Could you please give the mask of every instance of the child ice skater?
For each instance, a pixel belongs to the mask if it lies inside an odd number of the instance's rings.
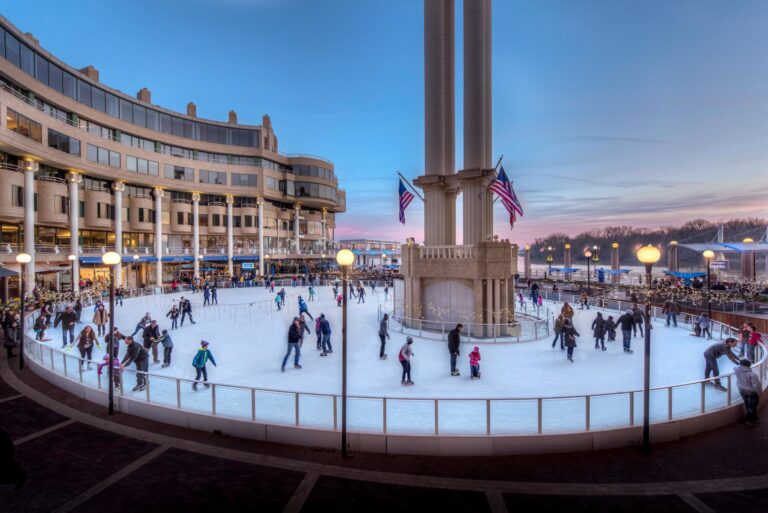
[[[469,355],[469,360],[472,380],[480,379],[480,363],[481,357],[478,346],[475,346],[473,351]]]

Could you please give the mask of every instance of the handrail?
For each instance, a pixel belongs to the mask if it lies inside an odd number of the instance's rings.
[[[2,169],[20,173],[24,173],[24,169],[17,165],[5,163],[0,163],[0,169]]]
[[[152,403],[174,408],[195,411],[205,410],[210,400],[210,415],[255,422],[318,428],[319,417],[326,419],[320,429],[338,430],[335,409],[339,394],[272,389],[210,382],[210,395],[198,392],[184,394],[181,390],[181,383],[190,385],[196,382],[190,379],[145,373],[150,385],[143,391],[129,392],[124,388],[126,376],[138,374],[135,370],[127,369],[120,373],[119,394],[124,398]],[[635,425],[636,406],[635,396],[642,393],[642,389],[591,394],[538,397],[487,397],[478,399],[458,397],[399,397],[360,395],[349,395],[348,400],[380,401],[383,406],[380,428],[373,428],[377,433],[408,432],[397,427],[396,420],[387,419],[387,404],[422,402],[433,404],[434,418],[430,412],[426,418],[433,418],[434,429],[429,429],[429,420],[424,426],[426,431],[437,435],[449,433],[466,434],[464,426],[457,431],[450,427],[451,418],[439,420],[440,402],[467,402],[482,405],[486,411],[485,419],[479,417],[472,433],[490,435],[500,431],[495,427],[493,413],[500,403],[519,402],[536,403],[536,416],[515,418],[524,421],[523,432],[532,434],[584,432],[599,429],[616,429]],[[653,387],[650,392],[666,391],[666,404],[652,403],[652,423],[665,422],[721,410],[738,404],[739,398],[733,392],[735,384],[733,372],[718,377]],[[100,390],[106,387],[102,378],[83,372],[84,359],[35,341],[26,333],[25,353],[37,364],[69,379]],[[544,406],[563,400],[574,401],[577,408],[584,408],[583,428],[563,427],[558,414],[553,431],[546,421]],[[614,403],[608,406],[610,413],[617,413],[617,419],[611,418],[609,426],[600,427],[604,420],[594,416],[595,398],[627,396],[629,411],[618,412]],[[256,409],[256,395],[267,393],[293,397],[294,411],[292,416],[280,408]],[[217,407],[217,389],[236,390],[250,395],[250,407],[242,408],[248,401],[223,402]],[[330,401],[319,413],[301,411],[301,397],[323,398]],[[768,352],[758,346],[758,361],[752,366],[765,383]],[[714,392],[707,394],[706,384],[723,379],[727,384],[727,396]],[[674,409],[676,392],[681,389],[684,397],[682,411]],[[365,417],[362,428],[351,427],[354,431],[371,432],[370,419]],[[176,383],[175,391],[161,388],[164,382]],[[334,413],[333,420],[329,422],[326,417],[332,404]],[[29,327],[37,312],[27,314]],[[579,422],[577,417],[566,417],[566,421]],[[502,415],[498,422],[508,422],[509,418]],[[147,295],[144,289],[136,291],[136,295]],[[191,408],[186,404],[189,400],[196,401]],[[170,291],[170,287],[163,287],[162,292]],[[68,367],[68,361],[75,364]]]

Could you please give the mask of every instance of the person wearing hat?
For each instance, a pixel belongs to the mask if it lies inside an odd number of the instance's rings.
[[[410,359],[413,355],[412,348],[413,340],[410,336],[406,338],[406,344],[403,345],[399,353],[399,360],[403,370],[401,380],[401,385],[408,386],[414,385],[414,383],[411,379],[411,370]]]
[[[196,371],[195,383],[193,383],[193,390],[197,390],[198,382],[202,374],[204,384],[207,387],[211,386],[207,382],[207,370],[206,365],[209,360],[215,367],[217,365],[211,352],[208,348],[209,344],[206,340],[201,340],[201,346],[193,359],[192,365],[195,367]]]
[[[750,360],[746,359],[741,359],[738,366],[734,368],[738,389],[743,400],[746,412],[745,419],[746,424],[752,426],[759,425],[760,421],[757,412],[760,396],[763,389],[759,378],[756,373],[752,370]]]
[[[171,355],[173,348],[173,342],[171,338],[166,329],[162,330],[162,335],[159,339],[159,341],[163,346],[163,359],[162,368],[170,366],[171,362]]]

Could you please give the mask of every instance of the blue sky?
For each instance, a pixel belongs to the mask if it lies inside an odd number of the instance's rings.
[[[496,211],[496,234],[522,244],[555,230],[574,234],[590,227],[618,224],[649,226],[678,224],[695,217],[722,219],[739,216],[766,216],[768,153],[768,2],[760,0],[643,0],[494,0],[493,21],[494,154],[501,155],[527,212],[511,231],[500,205]],[[348,213],[339,217],[337,236],[422,239],[422,208],[417,199],[410,207],[405,228],[397,222],[396,169],[413,178],[423,171],[423,17],[421,0],[210,0],[109,2],[89,0],[51,1],[5,0],[1,14],[40,39],[41,45],[73,66],[96,65],[104,83],[131,94],[148,86],[156,104],[184,112],[188,100],[197,103],[199,116],[223,120],[230,109],[236,110],[241,122],[258,124],[269,113],[284,152],[323,155],[334,161],[341,186],[348,191]],[[461,84],[457,83],[457,163],[462,163]],[[462,77],[461,0],[457,0],[457,77]]]

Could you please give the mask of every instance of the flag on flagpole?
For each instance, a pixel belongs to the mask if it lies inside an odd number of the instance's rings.
[[[406,209],[414,198],[414,195],[409,192],[406,188],[401,178],[399,181],[399,219],[402,224],[405,224],[405,211]]]
[[[510,215],[510,226],[513,226],[517,218],[517,215],[524,216],[522,206],[517,197],[513,189],[512,183],[508,178],[502,166],[501,166],[496,180],[491,184],[490,189],[500,197],[502,203]]]

